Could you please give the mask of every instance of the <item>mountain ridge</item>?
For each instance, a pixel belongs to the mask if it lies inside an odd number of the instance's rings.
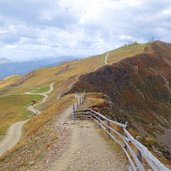
[[[38,157],[40,155],[45,164],[44,155],[49,154],[47,150],[43,151],[44,147],[50,144],[50,145],[54,151],[55,144],[51,135],[52,131],[47,131],[52,129],[55,136],[56,134],[56,127],[52,128],[52,123],[57,123],[54,118],[58,118],[59,112],[68,106],[65,105],[74,100],[75,93],[85,92],[88,99],[91,93],[91,100],[89,103],[89,107],[107,116],[110,114],[111,118],[120,122],[124,122],[127,120],[129,124],[129,130],[133,136],[142,135],[142,143],[147,147],[165,164],[171,166],[169,150],[164,145],[163,147],[159,137],[155,137],[157,132],[158,133],[163,136],[164,129],[169,129],[169,121],[171,108],[170,103],[170,98],[169,89],[171,80],[170,77],[170,66],[163,60],[169,56],[169,52],[164,51],[169,48],[164,45],[159,45],[154,42],[144,44],[134,44],[122,47],[111,52],[109,52],[107,62],[106,59],[106,53],[80,60],[69,62],[53,67],[38,69],[31,72],[22,77],[11,85],[6,88],[2,89],[0,93],[4,95],[9,94],[19,94],[34,90],[48,85],[54,81],[54,89],[47,100],[46,104],[39,107],[42,111],[42,114],[33,118],[26,126],[26,133],[23,140],[14,149],[0,160],[4,167],[23,168],[30,168],[28,161],[28,153],[30,157],[29,159],[35,161],[35,166],[38,161]],[[15,161],[18,156],[23,156]],[[160,46],[162,46],[163,51],[160,50]],[[31,143],[33,142],[39,142],[39,144]],[[155,54],[154,49],[158,49]],[[44,137],[49,137],[48,140]]]
[[[78,81],[73,85],[68,93],[83,92],[83,91],[90,92],[94,92],[103,93],[109,97],[112,103],[112,107],[111,112],[114,113],[110,116],[122,122],[128,121],[131,127],[132,127],[140,132],[143,132],[144,136],[152,136],[156,141],[156,148],[161,149],[157,144],[158,141],[168,147],[163,149],[163,153],[167,158],[171,159],[171,145],[167,142],[161,141],[162,138],[158,139],[155,139],[156,134],[161,134],[166,129],[171,129],[170,125],[171,115],[171,72],[171,68],[169,64],[165,60],[166,57],[170,61],[169,51],[170,53],[171,44],[166,44],[162,42],[153,42],[148,45],[150,49],[149,50],[136,55],[130,58],[124,59],[119,62],[104,66],[93,72],[80,76]],[[155,122],[159,124],[158,127]],[[171,142],[171,136],[169,137]],[[151,128],[151,131],[148,129]]]

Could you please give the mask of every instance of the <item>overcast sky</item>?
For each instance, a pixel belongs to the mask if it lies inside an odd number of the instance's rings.
[[[57,57],[67,56],[76,57],[85,57],[87,56],[101,53],[119,46],[129,41],[135,41],[144,42],[148,41],[153,37],[161,40],[171,42],[171,0],[91,0],[0,0],[0,58],[5,57],[14,60],[28,60],[36,58]]]

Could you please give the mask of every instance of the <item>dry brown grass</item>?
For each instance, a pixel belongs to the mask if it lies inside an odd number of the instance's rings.
[[[113,63],[119,62],[121,60],[135,55],[143,52],[144,50],[144,46],[145,48],[146,44],[133,43],[133,44],[121,47],[117,49],[113,50],[109,52],[109,56],[108,61],[110,64]]]
[[[55,129],[55,124],[56,120],[61,112],[66,108],[75,102],[76,100],[74,95],[68,95],[64,97],[54,105],[49,108],[42,113],[42,114],[37,116],[33,118],[25,125],[24,130],[24,136],[20,142],[20,143],[7,153],[3,156],[0,159],[0,170],[7,171],[20,171],[29,170],[32,165],[30,165],[31,160],[32,161],[37,162],[41,160],[46,156],[47,148],[48,147],[49,148],[53,146],[58,142],[58,137],[60,136],[56,133],[58,133]]]
[[[12,75],[14,76],[7,77],[3,79],[0,80],[0,89],[2,89],[6,87],[11,85],[21,78],[21,76],[17,75]]]
[[[98,111],[99,108],[103,108],[108,106],[105,96],[101,93],[86,93],[86,99],[83,105],[80,106],[80,108],[87,108],[96,109]],[[127,159],[125,155],[123,150],[122,149],[115,141],[110,138],[109,137],[107,133],[101,128],[100,129],[97,123],[93,123],[97,126],[96,127],[97,132],[103,136],[105,140],[114,151],[118,154],[119,160],[122,160],[123,164],[128,164]],[[112,125],[111,126],[111,127],[116,129],[117,131],[121,131],[121,130],[118,126]],[[119,139],[118,135],[114,135],[115,137]]]
[[[4,135],[8,127],[12,124],[18,121],[25,120],[33,116],[32,115],[32,114],[27,111],[26,109],[29,103],[30,104],[32,100],[32,99],[39,100],[43,97],[39,96],[36,96],[24,95],[12,95],[8,96],[0,97],[0,137],[1,139]]]
[[[44,86],[51,83],[52,82],[56,82],[60,84],[60,85],[65,83],[68,79],[73,79],[84,73],[93,71],[94,70],[103,65],[103,61],[101,57],[100,59],[100,56],[96,56],[98,57],[94,57],[85,59],[79,61],[75,61],[63,64],[59,66],[48,68],[40,69],[36,70],[30,78],[21,84],[20,84],[17,86],[12,88],[7,92],[10,93],[21,93],[26,91],[30,91],[36,88]]]
[[[103,94],[101,93],[87,93],[86,96],[86,100],[84,104],[84,105],[81,106],[81,108],[94,108],[98,109],[96,110],[97,112],[99,108],[103,108],[106,103],[106,99],[105,99]],[[164,158],[162,154],[160,152],[153,149],[149,146],[158,146],[158,144],[155,138],[149,137],[144,137],[143,135],[141,142],[143,144],[149,149],[154,156],[160,160],[163,164],[169,168],[171,168],[171,163],[168,159]],[[124,153],[120,147],[110,138],[109,139],[108,135],[104,132],[105,131],[97,126],[97,130],[106,140],[111,146],[113,149],[119,153],[124,156],[125,160],[126,158],[124,154]],[[136,136],[140,136],[142,134],[135,129],[129,128],[129,131],[134,138],[136,138]],[[124,135],[123,132],[123,130],[119,127],[113,124],[110,126],[119,132]],[[146,159],[143,159],[144,167],[149,169],[149,166],[145,160]],[[135,153],[137,152],[137,150],[135,146],[131,143],[130,144],[130,145]],[[115,137],[122,142],[123,142],[119,136],[114,133],[113,132],[114,137]]]

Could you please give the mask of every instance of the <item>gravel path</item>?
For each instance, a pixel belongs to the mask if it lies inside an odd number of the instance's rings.
[[[0,143],[0,156],[4,153],[9,150],[18,143],[22,135],[22,129],[23,125],[29,121],[30,120],[24,120],[26,121],[17,122],[11,125],[8,130],[7,133],[4,138]]]
[[[98,132],[94,122],[89,120],[79,121],[74,122],[68,118],[72,111],[72,106],[65,111],[61,115],[57,123],[57,127],[63,131],[63,136],[68,129],[70,133],[66,138],[67,142],[63,141],[65,142],[62,146],[64,150],[60,155],[60,151],[56,152],[58,157],[54,160],[54,158],[48,159],[54,162],[48,163],[49,167],[44,167],[44,171],[126,171],[128,167],[127,162],[124,156],[124,153],[120,152],[120,150],[115,151],[107,142],[102,135]],[[120,148],[117,145],[116,148]],[[61,144],[60,147],[61,148]]]
[[[108,63],[108,51],[105,57],[105,63],[107,66]]]
[[[49,170],[50,171],[66,171],[70,170],[77,171],[121,171],[127,170],[127,165],[125,160],[124,162],[124,156],[120,155],[122,154],[117,154],[107,143],[104,139],[97,131],[93,123],[89,121],[81,121],[71,126],[72,132],[71,138],[71,142],[67,142],[69,143],[69,148],[53,165]]]

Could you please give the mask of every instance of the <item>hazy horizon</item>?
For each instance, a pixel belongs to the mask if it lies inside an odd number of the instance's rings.
[[[63,61],[61,60],[66,59],[67,62],[67,59],[81,59],[81,57],[75,57],[69,56],[71,57],[67,56],[56,57],[54,56],[51,57],[49,56],[45,57],[42,57],[44,58],[40,57],[34,58],[35,57],[31,58],[21,59],[23,58],[16,60],[18,59],[11,59],[7,57],[0,57],[0,61],[1,59],[5,59],[8,60],[7,64],[8,62],[12,63],[23,62],[36,61],[47,60],[51,59],[55,59],[59,61]]]

